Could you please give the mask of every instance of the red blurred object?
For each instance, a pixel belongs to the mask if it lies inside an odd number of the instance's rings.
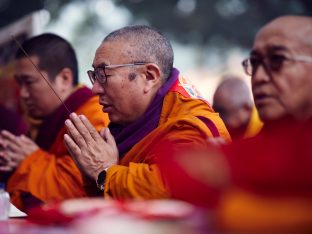
[[[209,162],[209,158],[202,153],[208,153],[202,149],[192,148],[186,147],[178,150],[174,149],[174,145],[169,142],[165,142],[159,149],[158,153],[160,155],[158,162],[160,165],[160,169],[165,178],[165,181],[168,183],[171,194],[173,198],[189,202],[197,206],[204,207],[214,207],[218,204],[219,196],[221,191],[217,185],[217,187],[211,186],[207,186],[207,183],[199,177],[201,173],[194,175],[198,172],[198,168]],[[200,168],[201,172],[204,168]],[[205,164],[202,164],[203,160]]]
[[[207,144],[207,148],[203,149],[185,149],[185,151],[175,151],[170,143],[165,144],[160,150],[161,156],[159,160],[160,168],[166,180],[174,198],[184,200],[194,204],[212,208],[218,205],[219,198],[223,191],[230,189],[235,186],[260,195],[271,196],[301,196],[312,197],[312,148],[311,144],[312,134],[312,119],[304,122],[297,122],[293,120],[284,120],[264,127],[260,134],[253,138],[239,141],[223,146],[214,146]],[[220,162],[216,161],[219,157]],[[216,183],[219,179],[221,182]],[[185,158],[189,159],[187,162]]]
[[[100,215],[111,217],[122,215],[125,215],[146,220],[172,220],[190,217],[194,214],[195,208],[191,205],[185,202],[169,200],[135,201],[122,201],[112,200],[106,201],[101,198],[97,199],[93,198],[86,198],[82,199],[75,199],[69,200],[59,203],[52,203],[30,209],[28,215],[28,220],[31,222],[42,225],[67,225],[77,220],[80,220],[86,217],[91,218]]]

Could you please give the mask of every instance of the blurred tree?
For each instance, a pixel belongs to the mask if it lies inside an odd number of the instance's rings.
[[[243,47],[250,47],[255,34],[262,25],[278,16],[287,14],[306,15],[312,15],[312,0],[306,0],[237,0],[167,0],[163,1],[155,0],[116,0],[116,4],[125,6],[132,12],[135,17],[134,19],[141,18],[145,19],[153,26],[160,30],[173,35],[175,39],[185,43],[194,42],[201,45],[208,44],[220,47],[229,47],[235,45]]]
[[[246,47],[250,47],[256,32],[265,23],[278,16],[287,14],[306,15],[312,15],[312,0],[202,0],[91,0],[34,0],[30,1],[16,0],[0,0],[0,27],[12,20],[22,16],[25,14],[44,6],[51,14],[52,20],[57,18],[62,7],[72,2],[82,2],[91,7],[95,7],[97,1],[113,1],[116,5],[126,7],[133,13],[133,23],[137,23],[146,20],[150,25],[155,27],[169,35],[173,38],[183,43],[194,43],[201,46],[206,45],[218,46],[220,48],[226,48],[234,46]],[[81,26],[86,27],[98,24],[96,17],[90,15],[84,16],[85,22]]]
[[[41,0],[33,0],[29,1],[19,0],[0,0],[0,28],[1,28],[11,23],[29,13],[43,8],[43,1]]]

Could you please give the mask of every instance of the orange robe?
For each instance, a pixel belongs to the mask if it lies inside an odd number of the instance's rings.
[[[11,196],[11,202],[17,207],[22,210],[26,209],[21,197],[23,193],[29,193],[36,198],[44,202],[59,201],[70,198],[81,197],[87,196],[84,189],[82,176],[68,152],[63,142],[63,137],[66,132],[65,125],[58,133],[58,134],[48,152],[40,148],[24,159],[9,180],[7,188]],[[97,96],[92,96],[77,109],[70,111],[75,111],[78,115],[81,114],[85,115],[97,130],[108,125],[108,116],[102,112],[102,107],[99,105]]]
[[[158,157],[159,149],[164,143],[169,142],[176,147],[185,147],[199,145],[205,145],[207,138],[213,137],[213,130],[217,131],[219,136],[223,138],[227,141],[230,141],[230,136],[223,122],[217,113],[213,111],[209,104],[193,95],[196,91],[181,77],[179,77],[180,82],[175,85],[165,96],[158,126],[128,151],[120,161],[119,165],[115,165],[109,168],[107,172],[104,195],[112,198],[125,199],[133,198],[138,199],[151,199],[166,198],[170,197],[170,193],[155,162]],[[208,119],[216,129],[209,128],[198,116]]]

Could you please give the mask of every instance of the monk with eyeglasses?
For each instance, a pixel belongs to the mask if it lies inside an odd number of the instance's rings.
[[[70,119],[66,120],[67,132],[63,138],[73,158],[83,173],[91,178],[103,194],[104,198],[125,199],[148,199],[167,198],[171,196],[156,162],[163,142],[168,141],[178,148],[205,144],[207,138],[221,137],[226,141],[230,141],[229,133],[219,115],[213,111],[211,107],[173,65],[173,52],[170,42],[159,31],[147,26],[140,25],[121,28],[108,35],[103,41],[97,50],[92,65],[94,69],[88,72],[91,81],[93,85],[92,91],[99,96],[99,101],[111,121],[108,128],[103,128],[98,134],[85,115],[71,114]]]
[[[172,157],[171,163],[164,158],[161,169],[166,177],[174,197],[186,200],[215,209],[217,227],[223,230],[240,231],[256,231],[260,233],[277,232],[308,233],[312,231],[312,149],[311,145],[312,129],[312,18],[301,16],[284,16],[276,19],[266,25],[257,33],[249,59],[242,61],[246,74],[251,76],[252,91],[257,109],[264,124],[262,131],[256,136],[247,140],[243,140],[218,148],[208,145],[206,149],[194,149],[189,152],[183,152],[177,153],[178,157]],[[191,185],[192,192],[188,192],[190,187],[184,184]],[[193,160],[188,160],[191,153]],[[207,165],[201,167],[195,165]]]

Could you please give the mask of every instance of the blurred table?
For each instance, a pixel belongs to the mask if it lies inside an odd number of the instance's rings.
[[[71,230],[71,228],[63,226],[64,227],[56,226],[42,226],[28,222],[27,219],[23,218],[11,218],[5,221],[0,221],[0,234],[53,234],[71,234],[75,233]]]
[[[34,208],[29,214],[28,218],[11,218],[5,221],[0,221],[0,234],[84,234],[119,234],[123,233],[136,234],[191,234],[214,233],[208,230],[210,217],[209,219],[206,212],[187,203],[179,201],[165,200],[143,201],[106,201],[99,199],[83,198],[85,199],[74,199],[54,204],[47,204],[41,207]]]

